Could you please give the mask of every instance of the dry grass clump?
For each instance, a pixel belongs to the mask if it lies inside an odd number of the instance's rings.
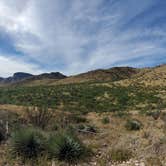
[[[161,162],[160,158],[156,157],[150,157],[146,159],[146,162],[147,166],[163,166],[162,162]]]
[[[116,162],[120,162],[127,161],[133,157],[133,155],[131,151],[127,149],[121,148],[117,148],[119,149],[112,149],[110,152],[110,157],[112,161]]]
[[[110,122],[110,118],[109,117],[105,117],[102,119],[102,123],[105,124],[109,124]]]

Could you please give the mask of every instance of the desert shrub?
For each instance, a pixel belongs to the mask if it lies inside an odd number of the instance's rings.
[[[121,162],[129,160],[132,156],[132,152],[130,150],[121,148],[122,149],[118,148],[120,149],[112,149],[110,152],[110,156],[112,161]]]
[[[135,119],[131,119],[127,120],[127,121],[125,125],[126,129],[129,130],[140,130],[142,126],[141,122]]]
[[[36,108],[38,107],[34,107],[32,108],[28,108],[26,114],[27,112],[27,117],[29,122],[34,125],[34,126],[39,127],[43,129],[45,129],[46,125],[47,127],[49,120],[50,122],[53,116],[53,112],[46,107],[42,107]]]
[[[39,156],[44,152],[44,149],[45,139],[42,133],[34,129],[29,128],[27,129],[21,129],[13,133],[11,139],[11,152],[13,156],[19,156],[24,161],[36,159]]]
[[[68,133],[58,133],[55,135],[50,136],[49,140],[48,141],[48,152],[51,158],[53,158],[70,163],[74,163],[81,159],[85,156],[86,149],[84,145],[81,142],[76,136],[72,136]]]
[[[153,112],[151,116],[152,116],[154,120],[157,120],[160,116],[160,111],[157,111]]]
[[[102,120],[103,125],[104,124],[106,124],[110,123],[110,121],[109,117],[104,117]]]
[[[151,116],[152,116],[154,120],[157,120],[160,116],[161,112],[159,111],[150,111],[152,112],[147,112],[146,115]]]

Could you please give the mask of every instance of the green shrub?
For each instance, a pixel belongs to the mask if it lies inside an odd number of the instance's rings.
[[[70,163],[74,163],[81,159],[86,153],[86,149],[84,145],[82,144],[78,138],[67,133],[57,133],[57,134],[50,137],[48,141],[48,152],[51,158],[53,158]]]
[[[39,156],[44,152],[44,145],[45,139],[42,133],[36,130],[29,128],[27,129],[21,129],[12,134],[11,141],[11,151],[13,156],[18,156],[23,159],[23,161],[31,160],[35,159]]]
[[[104,117],[102,120],[103,125],[104,124],[106,124],[110,123],[110,121],[109,117]]]
[[[132,152],[130,150],[126,149],[113,149],[112,151],[111,149],[110,156],[112,161],[121,162],[129,160],[132,156]]]
[[[141,122],[137,120],[133,119],[131,119],[127,121],[125,125],[126,129],[129,130],[140,130],[142,126]]]

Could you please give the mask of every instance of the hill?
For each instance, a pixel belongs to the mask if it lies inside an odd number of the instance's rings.
[[[75,83],[92,82],[107,82],[111,81],[112,82],[127,79],[131,78],[131,77],[139,72],[139,69],[128,67],[113,67],[115,68],[105,69],[100,69],[91,71],[77,75],[73,76],[71,76],[63,80],[56,82],[56,84],[64,84]],[[50,85],[54,85],[53,83]]]
[[[166,86],[166,65],[161,65],[156,67],[150,68],[146,68],[140,69],[140,70],[137,74],[133,75],[132,79],[127,79],[119,82],[121,82],[121,83],[126,85],[137,84],[143,84],[145,86]]]
[[[12,86],[36,86],[40,85],[45,86],[51,86],[67,84],[86,83],[86,82],[101,83],[110,83],[114,82],[119,83],[122,85],[141,84],[141,83],[146,85],[145,86],[157,86],[165,85],[166,83],[166,65],[160,65],[160,66],[149,68],[143,68],[121,67],[116,67],[108,69],[101,69],[90,71],[85,73],[77,74],[79,75],[68,76],[68,77],[59,72],[45,73],[38,75],[34,75],[26,73],[18,72],[20,73],[15,73],[12,77],[6,78],[1,78],[0,76],[0,86]]]
[[[23,81],[18,82],[14,85],[31,86],[44,85],[51,86],[65,84],[81,83],[90,82],[107,82],[111,81],[111,82],[130,78],[139,72],[139,69],[128,67],[113,67],[115,68],[105,69],[101,69],[95,70],[80,74],[67,77],[60,73],[52,73],[52,77],[51,75],[42,74],[42,75],[32,77]]]
[[[53,79],[49,78],[42,75],[37,77],[35,76],[15,84],[13,84],[7,88],[0,88],[0,103],[3,104],[31,105],[49,105],[49,107],[55,108],[60,107],[66,110],[88,111],[89,112],[94,111],[101,112],[105,111],[128,110],[145,110],[161,108],[165,108],[166,104],[165,100],[166,92],[166,82],[165,78],[166,74],[166,65],[156,67],[152,68],[146,68],[138,69],[126,67],[119,67],[113,68],[106,70],[98,70],[92,71],[78,75],[69,77],[61,76],[63,77],[57,77],[60,79],[55,79],[58,74],[53,74]]]
[[[34,76],[19,82],[17,82],[13,85],[30,86],[36,86],[40,85],[47,86],[51,86],[67,84],[86,83],[86,82],[101,83],[110,83],[114,82],[119,83],[123,85],[140,84],[145,84],[145,86],[157,86],[165,85],[166,83],[166,65],[160,65],[160,66],[149,68],[142,68],[122,67],[116,67],[108,69],[100,69],[87,72],[76,75],[70,76],[67,77],[60,73],[48,74],[42,74],[38,76]]]
[[[8,84],[15,83],[21,81],[25,79],[27,79],[33,76],[32,74],[21,72],[16,72],[18,73],[14,73],[13,76],[6,78],[4,78],[0,77],[0,83],[3,84]]]
[[[0,85],[3,86],[18,85],[31,84],[32,82],[37,84],[38,86],[42,80],[46,81],[47,79],[51,81],[52,80],[58,80],[66,78],[67,76],[64,75],[58,72],[45,73],[38,75],[33,75],[28,73],[18,72],[16,73],[14,73],[13,76],[6,78],[4,78],[0,77]]]

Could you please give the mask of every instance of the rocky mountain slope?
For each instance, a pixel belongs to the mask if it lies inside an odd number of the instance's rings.
[[[160,85],[165,85],[166,83],[166,65],[160,65],[160,66],[149,68],[143,68],[121,67],[116,67],[108,69],[101,69],[90,71],[85,73],[77,74],[79,75],[68,76],[68,77],[59,72],[45,73],[38,75],[34,75],[26,73],[18,72],[20,73],[15,73],[12,77],[6,78],[1,78],[0,76],[0,85],[10,85],[31,86],[35,86],[42,85],[51,86],[65,84],[83,83],[88,82],[102,83],[117,82],[123,85],[137,84],[140,83],[144,84],[147,86],[151,85],[155,86]]]
[[[50,86],[56,85],[65,84],[81,83],[90,82],[102,82],[117,81],[121,80],[128,79],[139,73],[140,69],[138,69],[130,67],[113,67],[115,68],[105,69],[100,69],[91,71],[84,73],[82,73],[77,75],[69,76],[68,77],[60,73],[52,73],[48,75],[49,74],[42,74],[38,76],[34,76],[32,77],[16,83],[19,85],[26,86],[49,85]]]
[[[28,73],[20,72],[16,72],[18,73],[14,73],[13,76],[6,78],[2,78],[1,76],[0,81],[0,83],[3,84],[13,83],[18,82],[22,80],[27,79],[31,77],[33,77],[33,75]]]
[[[66,78],[66,76],[58,72],[45,73],[38,75],[33,75],[28,73],[20,72],[16,72],[18,73],[14,73],[13,76],[6,78],[4,78],[0,77],[0,84],[3,85],[21,84],[32,82],[38,80],[52,79],[57,80]]]

